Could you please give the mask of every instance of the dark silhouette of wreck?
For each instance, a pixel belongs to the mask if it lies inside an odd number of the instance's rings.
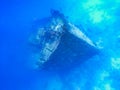
[[[30,41],[33,46],[38,48],[39,52],[39,59],[37,63],[36,63],[38,66],[38,68],[49,71],[58,72],[69,71],[76,67],[77,67],[83,62],[87,60],[98,53],[99,51],[98,49],[92,41],[78,28],[66,20],[66,19],[63,14],[62,14],[58,11],[52,10],[52,14],[51,17],[48,18],[46,23],[43,25],[38,24],[37,31],[35,35],[30,39]]]

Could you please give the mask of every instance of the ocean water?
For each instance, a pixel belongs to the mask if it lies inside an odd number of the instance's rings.
[[[119,24],[120,18],[120,0],[63,0],[65,1],[57,0],[0,0],[0,51],[1,49],[0,56],[0,90],[120,90],[120,22]],[[30,59],[31,52],[31,48],[29,46],[28,39],[31,33],[31,27],[35,21],[50,16],[50,9],[56,9],[63,13],[68,19],[71,22],[78,26],[82,26],[84,29],[84,31],[90,38],[100,49],[100,53],[91,58],[83,63],[77,68],[73,70],[68,74],[63,77],[53,73],[45,71],[41,71],[37,69],[35,69],[33,63],[35,62]],[[64,73],[66,72],[61,72]]]

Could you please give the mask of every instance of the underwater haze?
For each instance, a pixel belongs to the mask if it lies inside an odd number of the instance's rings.
[[[0,0],[0,39],[1,37],[0,44],[0,51],[1,49],[0,56],[0,90],[120,90],[120,11],[120,0]],[[50,72],[37,69],[34,65],[36,59],[35,57],[31,59],[32,51],[31,53],[31,48],[28,42],[31,32],[33,31],[31,27],[32,27],[33,23],[39,20],[50,16],[51,9],[57,10],[64,14],[64,15],[69,21],[75,25],[84,29],[83,31],[100,49],[100,53],[85,61],[81,63],[78,67],[74,69],[68,74],[61,76],[58,74]],[[65,73],[64,71],[60,73]]]

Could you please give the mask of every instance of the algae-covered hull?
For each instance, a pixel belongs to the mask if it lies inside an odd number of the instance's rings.
[[[69,71],[73,68],[77,67],[78,66],[83,62],[87,60],[91,57],[98,53],[98,49],[90,39],[78,28],[72,24],[67,21],[62,14],[57,11],[53,11],[52,15],[48,21],[47,24],[43,25],[43,27],[38,28],[37,32],[34,39],[31,39],[32,44],[33,42],[34,47],[39,47],[38,50],[39,53],[37,54],[39,55],[38,62],[37,64],[39,68],[45,70],[58,72],[65,71]]]

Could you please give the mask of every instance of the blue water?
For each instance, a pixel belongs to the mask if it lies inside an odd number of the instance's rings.
[[[119,24],[120,18],[120,1],[118,0],[63,0],[65,1],[57,0],[5,0],[1,0],[0,3],[0,57],[0,90],[120,90],[120,33],[120,22]],[[64,77],[60,77],[59,75],[48,72],[36,70],[34,67],[33,62],[30,57],[31,53],[30,48],[28,44],[28,39],[30,35],[31,31],[31,27],[34,21],[50,16],[50,9],[56,9],[62,12],[68,19],[71,22],[78,26],[82,26],[84,28],[84,32],[95,42],[100,49],[100,54],[95,56],[89,60],[84,62],[80,66]]]

